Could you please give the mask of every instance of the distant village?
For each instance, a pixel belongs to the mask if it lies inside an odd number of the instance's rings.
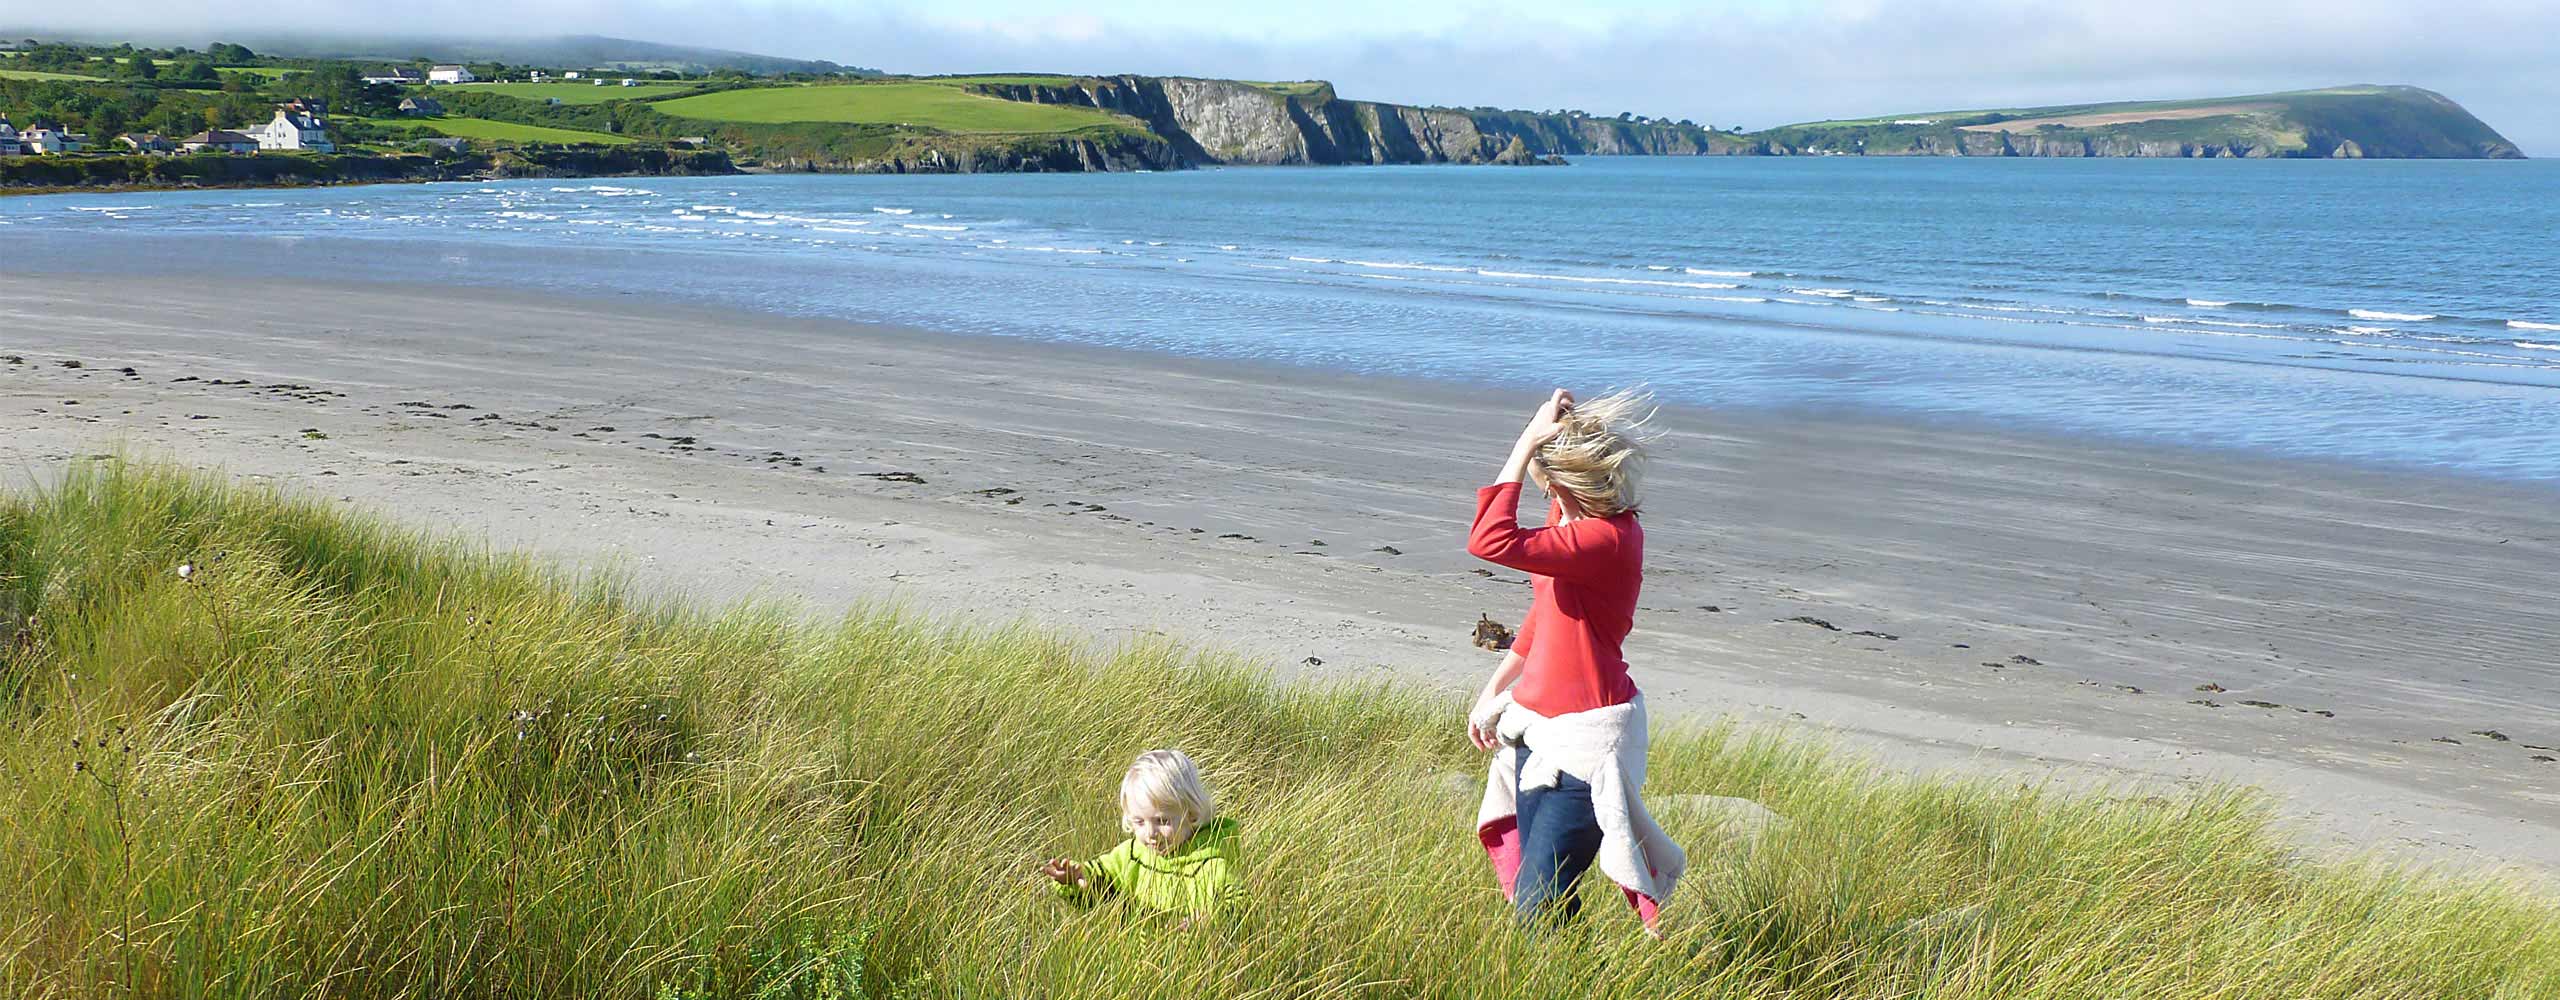
[[[186,137],[172,137],[150,132],[125,132],[102,144],[89,134],[70,131],[57,124],[30,121],[23,129],[0,114],[0,156],[36,156],[90,153],[161,155],[200,154],[252,154],[262,151],[335,152],[336,146],[330,137],[325,101],[299,99],[277,105],[272,119],[260,126],[241,130],[209,129]],[[427,86],[483,82],[468,67],[456,64],[433,65],[423,74],[407,66],[368,71],[360,77],[366,85]],[[571,70],[555,75],[537,69],[516,78],[527,82],[583,82],[598,86],[638,87],[637,78]],[[407,96],[396,107],[402,116],[441,116],[442,104],[430,96]],[[426,144],[457,150],[467,145],[462,138],[423,139]]]

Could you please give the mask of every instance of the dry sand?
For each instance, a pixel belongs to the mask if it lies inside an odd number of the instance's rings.
[[[62,305],[64,322],[1,332],[0,443],[14,485],[45,479],[76,458],[124,448],[263,480],[426,527],[633,573],[645,587],[715,600],[779,597],[821,612],[882,600],[930,612],[1031,619],[1108,638],[1155,634],[1242,651],[1291,672],[1472,687],[1492,660],[1467,642],[1478,614],[1516,620],[1527,594],[1519,575],[1474,564],[1460,551],[1471,502],[1539,393],[1400,381],[639,303],[402,286],[261,282],[260,299],[295,302],[306,320],[190,305],[246,299],[236,281],[0,274],[0,299]],[[1659,715],[1718,716],[1841,738],[1904,768],[2154,787],[2238,780],[2273,790],[2315,850],[2369,847],[2412,861],[2560,873],[2560,761],[2560,674],[2554,665],[2560,546],[2549,489],[1855,417],[1670,410],[1648,496],[1649,574],[1631,660]]]

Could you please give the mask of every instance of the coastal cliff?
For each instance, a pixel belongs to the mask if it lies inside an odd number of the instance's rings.
[[[1010,100],[1087,107],[1129,115],[1166,140],[1186,165],[1477,164],[1584,154],[1686,155],[1742,151],[1743,139],[1695,126],[1528,112],[1424,107],[1341,99],[1329,84],[1261,85],[1237,81],[1172,77],[1113,76],[1082,78],[1063,83],[973,83],[971,91]]]
[[[2515,145],[2446,96],[2417,87],[2360,85],[2228,98],[1926,113],[1889,118],[1818,122],[1786,126],[1748,135],[1742,155],[1783,155],[2225,158],[2427,158],[2516,159],[2524,157]]]

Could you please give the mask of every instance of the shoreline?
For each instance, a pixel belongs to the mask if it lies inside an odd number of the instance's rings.
[[[647,589],[726,600],[777,597],[823,613],[882,599],[964,617],[1022,618],[1108,640],[1154,634],[1262,659],[1294,673],[1470,687],[1492,663],[1466,641],[1477,614],[1515,621],[1526,595],[1512,574],[1478,575],[1459,547],[1469,496],[1533,399],[1475,387],[649,303],[473,289],[469,309],[427,287],[272,281],[317,315],[212,330],[183,306],[223,283],[200,278],[11,276],[0,292],[96,303],[79,330],[12,330],[0,343],[7,460],[22,482],[65,460],[124,446],[379,509],[406,523],[591,566],[620,565]],[[1729,413],[1672,406],[1648,512],[1656,551],[1630,659],[1663,714],[1830,732],[1904,766],[2137,786],[2241,781],[2272,789],[2315,847],[2360,844],[2415,861],[2560,873],[2560,797],[2541,790],[2560,770],[2524,747],[2560,745],[2560,681],[2531,658],[2558,639],[2538,596],[2560,591],[2560,537],[2542,521],[2551,494],[2534,486],[1829,413]]]

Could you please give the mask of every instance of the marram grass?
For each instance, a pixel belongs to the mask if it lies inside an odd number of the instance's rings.
[[[0,500],[0,995],[12,997],[1065,997],[2512,998],[2560,996],[2560,906],[2518,885],[2296,859],[2256,798],[2226,791],[2170,800],[1904,777],[1809,743],[1716,726],[1658,735],[1651,792],[1748,796],[1788,817],[1751,845],[1707,817],[1671,816],[1695,861],[1654,943],[1596,886],[1584,922],[1531,942],[1512,929],[1470,833],[1478,768],[1449,699],[1395,688],[1282,686],[1219,656],[1148,644],[1101,652],[1073,636],[866,612],[823,626],[778,609],[690,609],[274,495],[148,466],[73,466],[54,487]],[[1251,901],[1227,922],[1182,933],[1139,913],[1066,908],[1034,883],[1038,858],[1097,852],[1115,839],[1109,795],[1127,758],[1159,744],[1195,753],[1247,836]]]

